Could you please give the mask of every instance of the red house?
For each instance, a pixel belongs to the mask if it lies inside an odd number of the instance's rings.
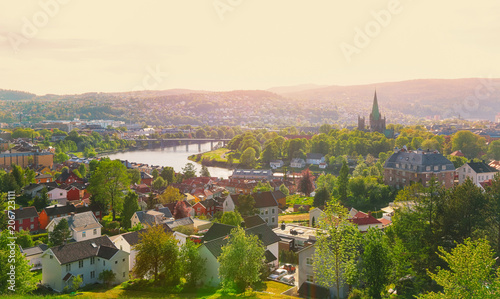
[[[147,173],[142,171],[140,174],[141,176],[141,184],[145,184],[149,186],[151,186],[153,182],[153,176]]]
[[[212,216],[218,211],[222,211],[222,207],[219,207],[219,206],[218,202],[213,199],[206,199],[208,200],[198,202],[191,207],[194,209],[195,215],[203,215],[211,217]]]
[[[68,185],[76,182],[83,183],[83,180],[77,176],[77,175],[72,172],[64,171],[56,180],[57,183],[60,184],[64,184]]]
[[[65,190],[67,190],[67,200],[70,201],[80,200],[84,198],[85,196],[86,187],[84,184],[78,183],[72,183],[72,184],[65,187]]]
[[[23,230],[28,231],[34,231],[39,229],[39,216],[37,212],[35,207],[22,207],[11,212],[6,211],[6,212],[9,219],[15,219],[15,225],[14,230],[17,231]]]

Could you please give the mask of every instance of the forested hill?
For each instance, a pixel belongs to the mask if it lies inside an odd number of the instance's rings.
[[[315,101],[335,100],[342,101],[347,101],[352,104],[364,107],[369,107],[373,99],[373,91],[377,90],[379,103],[384,111],[391,110],[420,117],[425,116],[441,115],[443,117],[460,115],[465,118],[493,119],[496,114],[500,112],[500,79],[482,78],[468,78],[464,79],[426,79],[347,86],[332,86],[294,91],[292,87],[273,90],[285,97],[296,99]]]
[[[37,95],[30,93],[21,91],[9,90],[0,89],[0,100],[25,100],[34,98]]]

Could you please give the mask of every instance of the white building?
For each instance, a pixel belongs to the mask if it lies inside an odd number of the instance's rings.
[[[477,186],[481,186],[481,183],[489,180],[493,179],[495,175],[498,171],[496,168],[490,166],[484,162],[470,162],[463,165],[457,169],[458,178],[461,185],[468,177],[472,179],[473,183],[477,185]]]
[[[300,158],[295,158],[291,160],[290,166],[293,168],[304,168],[306,164],[305,160]]]
[[[278,203],[275,198],[275,192],[270,191],[261,192],[252,194],[255,200],[255,207],[258,211],[258,213],[270,227],[278,227]],[[223,203],[223,212],[234,211],[239,204],[238,202],[239,194],[234,194],[226,197]]]
[[[272,169],[276,169],[282,167],[283,167],[284,163],[282,160],[274,160],[270,162],[270,166]]]
[[[68,221],[69,228],[72,233],[72,238],[77,242],[95,238],[101,237],[101,230],[102,226],[91,211],[77,214],[72,213],[71,215],[60,217],[55,218],[50,221],[46,228],[47,232],[52,232],[57,224],[64,218]]]
[[[25,248],[21,248],[21,253],[25,255],[25,257],[28,261],[28,264],[32,266],[31,270],[37,270],[42,268],[42,255],[44,251],[48,249],[48,246],[45,244],[40,244],[38,245],[33,247]]]
[[[54,247],[47,249],[42,255],[42,283],[58,292],[62,292],[66,286],[71,286],[74,277],[80,275],[83,281],[83,285],[92,284],[98,282],[98,275],[105,270],[109,270],[113,271],[116,277],[114,283],[121,283],[129,279],[129,253],[119,249],[115,246],[107,236],[103,236],[91,240],[87,240]]]
[[[320,165],[321,163],[325,163],[325,157],[323,154],[319,153],[309,153],[307,154],[306,163],[309,164],[316,165]]]

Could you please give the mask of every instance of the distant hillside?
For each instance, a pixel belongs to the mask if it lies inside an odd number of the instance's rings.
[[[364,108],[368,108],[373,99],[374,90],[377,89],[378,97],[382,112],[390,110],[419,117],[438,115],[445,117],[456,116],[460,115],[465,118],[474,119],[488,119],[493,120],[495,115],[500,112],[500,79],[468,78],[470,79],[427,79],[348,86],[333,86],[290,92],[276,92],[288,98],[315,101],[331,101],[340,102],[349,101],[350,105],[358,105]]]
[[[306,84],[305,84],[300,84],[302,85],[285,86],[275,87],[267,89],[267,91],[280,94],[291,93],[304,91],[308,90],[317,89],[321,88],[328,87],[327,85]]]
[[[31,93],[20,91],[10,90],[6,90],[0,89],[0,100],[20,100],[31,99],[35,97],[36,97],[36,95]]]

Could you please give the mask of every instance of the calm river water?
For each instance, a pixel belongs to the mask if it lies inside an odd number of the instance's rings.
[[[194,164],[197,170],[197,175],[198,175],[202,165],[188,160],[188,156],[209,151],[210,151],[210,143],[204,143],[200,147],[196,144],[192,144],[186,147],[186,145],[182,145],[171,147],[166,147],[163,149],[153,149],[132,151],[112,154],[108,155],[110,159],[115,160],[113,159],[127,160],[130,162],[135,162],[153,165],[168,166],[173,167],[176,172],[181,172],[183,167],[188,163]],[[232,175],[233,170],[216,167],[207,167],[212,177],[217,177],[228,178],[228,176]]]

